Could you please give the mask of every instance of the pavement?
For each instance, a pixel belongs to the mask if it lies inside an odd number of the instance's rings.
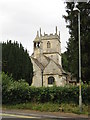
[[[1,114],[3,119],[1,120],[11,120],[12,118],[18,120],[27,120],[25,119],[33,120],[31,119],[36,120],[52,120],[50,119],[57,120],[90,120],[88,116],[89,115],[84,115],[80,114],[80,115],[72,113],[57,112],[44,112],[29,110],[11,110],[3,109]]]

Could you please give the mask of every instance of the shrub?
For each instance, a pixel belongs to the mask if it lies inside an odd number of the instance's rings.
[[[21,80],[17,81],[13,80],[12,76],[9,76],[3,72],[2,75],[2,99],[3,101],[2,102],[6,104],[9,103],[15,103],[15,102],[19,103],[24,101],[24,102],[30,97],[27,95],[30,95],[26,92],[28,92],[28,87],[29,89],[28,85],[29,87],[28,83],[23,80]]]
[[[55,87],[42,87],[38,88],[34,87],[30,87],[25,81],[21,80],[17,82],[16,80],[15,82],[11,76],[10,77],[4,73],[2,73],[2,94],[3,102],[4,104],[11,103],[9,104],[14,103],[12,104],[19,103],[34,102],[43,103],[47,102],[60,103],[74,103],[78,104],[79,98],[79,90],[78,86],[71,86],[59,87],[53,86]],[[83,85],[82,88],[82,95],[83,103],[87,104],[90,103],[90,99],[89,95],[90,93],[88,92],[89,88],[87,85]]]

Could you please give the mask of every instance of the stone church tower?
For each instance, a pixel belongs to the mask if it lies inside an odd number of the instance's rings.
[[[38,30],[37,33],[35,40],[33,42],[33,51],[34,51],[31,57],[31,58],[33,65],[34,72],[33,81],[32,85],[37,87],[44,86],[49,86],[55,84],[58,86],[63,85],[66,83],[66,74],[64,70],[62,69],[61,56],[61,48],[60,35],[60,31],[58,34],[57,30],[57,26],[56,29],[55,34],[51,34],[49,35],[44,33],[44,35],[42,35],[41,30],[40,28],[40,36]]]
[[[40,36],[39,38],[39,34],[37,30],[37,35],[34,41],[34,58],[40,57],[41,54],[43,54],[48,57],[52,59],[57,63],[61,65],[61,48],[60,35],[60,31],[58,36],[57,31],[57,26],[56,28],[56,32],[53,36],[53,34],[48,35],[44,33],[44,36],[42,36],[41,32],[41,28],[40,31]]]

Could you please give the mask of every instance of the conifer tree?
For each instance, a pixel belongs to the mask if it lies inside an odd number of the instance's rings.
[[[28,53],[26,49],[25,51],[24,48],[21,43],[19,45],[18,42],[16,42],[12,43],[11,40],[9,41],[6,42],[8,43],[4,43],[3,41],[2,48],[2,54],[3,52],[2,59],[2,71],[4,71],[4,72],[9,74],[10,76],[10,73],[15,80],[24,79],[29,83],[30,86],[32,82],[33,71],[33,67]]]
[[[90,80],[90,61],[89,63],[90,59],[90,22],[89,24],[90,20],[90,2],[86,3],[88,2],[79,2],[77,6],[79,8],[80,12],[80,23],[81,29],[80,27],[81,39],[81,60],[82,76],[82,80],[87,82],[87,84]],[[67,54],[68,66],[68,68],[67,68],[72,74],[78,78],[78,17],[73,10],[74,6],[74,3],[72,2],[67,2],[66,5],[66,9],[67,15],[65,15],[63,16],[68,24],[67,26],[69,29],[70,38],[69,39],[67,43],[67,50],[65,54]]]

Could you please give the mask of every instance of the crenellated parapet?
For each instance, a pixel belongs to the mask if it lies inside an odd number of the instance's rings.
[[[41,27],[40,30],[40,36],[42,40],[46,40],[51,39],[49,40],[54,39],[59,39],[60,42],[60,30],[58,34],[57,27],[56,25],[56,30],[54,34],[53,33],[47,34],[44,32],[44,35],[41,34]]]
[[[55,34],[45,34],[41,36],[41,40],[49,40],[58,39],[60,42],[60,36]]]
[[[60,42],[60,30],[58,33],[57,29],[57,25],[56,28],[56,32],[53,34],[54,33],[46,34],[45,31],[43,35],[41,32],[41,27],[40,30],[40,36],[38,31],[37,30],[37,34],[35,39],[34,42],[36,41],[47,40],[58,39]]]

